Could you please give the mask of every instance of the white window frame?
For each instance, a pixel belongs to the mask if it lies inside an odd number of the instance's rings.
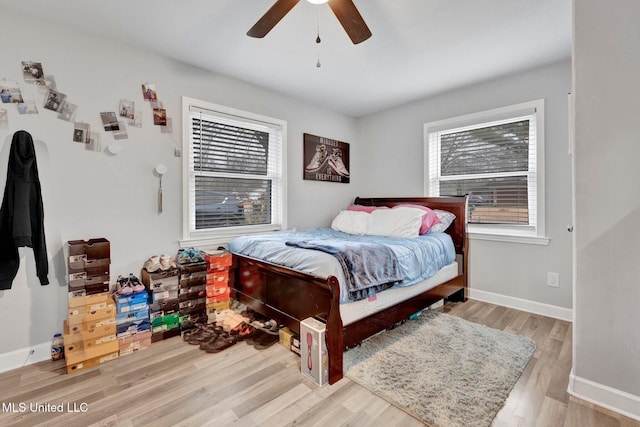
[[[535,223],[528,225],[487,224],[468,224],[468,234],[471,239],[487,240],[544,245],[548,245],[550,239],[545,236],[545,203],[544,132],[544,99],[532,101],[442,120],[431,122],[424,124],[424,187],[426,196],[439,196],[440,144],[437,134],[441,132],[468,127],[476,127],[494,122],[505,121],[515,121],[523,116],[534,114],[536,122],[536,134],[535,143],[529,148],[535,150],[533,157],[534,161],[530,161],[530,179],[534,180],[536,189],[535,203],[529,205],[535,205]]]
[[[286,155],[287,151],[287,121],[281,120],[188,97],[182,97],[183,141],[182,148],[183,216],[183,239],[179,242],[181,247],[194,247],[202,249],[214,249],[227,243],[237,236],[287,229],[287,217],[286,213],[287,191]],[[270,224],[250,225],[203,230],[191,230],[191,218],[194,214],[190,196],[195,181],[191,156],[191,144],[190,135],[191,123],[190,116],[192,108],[204,110],[216,114],[231,116],[235,119],[249,123],[262,123],[271,127],[279,127],[282,133],[281,144],[279,148],[280,157],[279,161],[280,169],[278,176],[272,181],[272,185],[280,187],[274,189],[276,200],[272,209],[272,220]]]

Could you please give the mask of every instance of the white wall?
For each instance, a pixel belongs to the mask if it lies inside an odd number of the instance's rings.
[[[638,363],[640,352],[640,311],[637,306],[640,299],[640,195],[637,187],[640,180],[640,140],[638,126],[640,115],[639,91],[640,61],[640,3],[635,0],[619,0],[612,4],[595,0],[574,1],[574,68],[575,122],[575,193],[576,213],[575,244],[576,258],[573,380],[570,385],[573,393],[577,395],[631,415],[640,420],[640,370]]]
[[[566,227],[571,221],[571,165],[568,153],[568,125],[567,96],[571,89],[571,62],[567,61],[453,91],[359,119],[359,139],[362,152],[360,161],[366,166],[367,196],[418,196],[423,194],[423,127],[425,123],[543,98],[545,99],[546,233],[551,243],[546,246],[473,240],[470,245],[470,292],[484,291],[483,298],[495,294],[507,297],[506,303],[523,304],[534,309],[545,309],[547,305],[558,307],[563,315],[572,307],[572,257],[571,236]],[[560,288],[546,287],[547,272],[558,272],[560,276]]]
[[[48,342],[54,332],[61,331],[67,305],[66,268],[63,252],[67,240],[105,237],[111,241],[112,283],[119,274],[137,273],[150,255],[176,252],[182,231],[181,196],[181,159],[174,156],[174,147],[181,147],[181,96],[187,96],[285,120],[288,124],[288,226],[301,228],[327,224],[336,212],[351,201],[362,173],[358,164],[350,166],[354,177],[351,184],[320,183],[302,180],[303,159],[302,134],[306,132],[351,143],[351,156],[359,156],[355,120],[230,78],[201,70],[142,51],[57,27],[3,10],[0,39],[4,40],[0,77],[19,83],[25,98],[34,98],[40,111],[38,115],[18,115],[15,105],[1,104],[9,113],[9,128],[0,130],[0,173],[0,186],[3,190],[11,136],[20,128],[28,131],[34,136],[45,208],[45,225],[50,263],[50,286],[42,288],[36,278],[32,250],[21,249],[21,268],[11,290],[0,292],[0,322],[3,326],[0,354],[12,352],[21,363],[27,359],[28,348]],[[73,124],[57,119],[54,112],[42,108],[43,96],[35,86],[25,84],[21,71],[22,60],[42,62],[45,74],[55,76],[58,90],[67,95],[70,102],[79,105],[76,120],[88,122],[101,136],[102,152],[91,152],[72,140]],[[115,157],[104,152],[114,137],[101,129],[100,111],[117,111],[119,99],[135,100],[144,115],[142,128],[127,127],[129,138],[121,142],[125,149]],[[150,106],[143,101],[140,84],[155,82],[159,96],[173,121],[173,134],[164,134],[153,123]],[[163,180],[164,211],[160,216],[156,209],[158,179],[152,172],[157,163],[164,163],[169,169]]]

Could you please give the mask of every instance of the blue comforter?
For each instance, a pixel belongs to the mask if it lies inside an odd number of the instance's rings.
[[[411,239],[349,234],[325,228],[303,231],[283,231],[238,237],[230,242],[228,246],[231,252],[241,254],[291,268],[300,271],[322,277],[333,275],[339,278],[341,289],[340,303],[350,303],[348,288],[342,268],[333,255],[314,250],[296,248],[286,244],[287,242],[330,241],[340,240],[355,244],[359,242],[384,244],[395,254],[402,280],[393,286],[408,286],[422,281],[434,275],[437,271],[455,260],[455,249],[450,236],[444,233],[431,233]]]

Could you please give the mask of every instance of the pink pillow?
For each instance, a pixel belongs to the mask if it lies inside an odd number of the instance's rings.
[[[350,205],[347,209],[347,210],[352,211],[358,211],[370,213],[378,209],[388,209],[388,207],[369,206],[359,205]]]
[[[425,213],[422,218],[422,223],[419,232],[420,235],[424,234],[434,225],[439,223],[440,221],[436,214],[429,208],[425,206],[421,205],[405,204],[393,206],[394,208],[403,207],[419,209],[425,211]]]

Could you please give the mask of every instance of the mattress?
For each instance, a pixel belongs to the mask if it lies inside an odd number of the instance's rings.
[[[312,239],[347,239],[351,241],[378,242],[387,245],[397,256],[399,265],[405,279],[393,288],[412,287],[435,275],[443,268],[455,261],[455,250],[450,235],[443,233],[435,233],[411,239],[405,239],[375,236],[362,236],[343,233],[330,229],[321,228],[307,231],[284,231],[239,237],[229,242],[229,251],[287,267],[319,277],[336,276],[341,286],[340,304],[351,303],[345,285],[345,276],[339,263],[333,255],[314,250],[295,248],[286,245],[287,241],[304,241]]]
[[[340,312],[344,327],[345,326],[358,320],[413,297],[458,276],[458,263],[455,261],[450,264],[442,268],[429,278],[419,283],[408,286],[391,288],[377,294],[367,299],[349,303],[340,304]]]

